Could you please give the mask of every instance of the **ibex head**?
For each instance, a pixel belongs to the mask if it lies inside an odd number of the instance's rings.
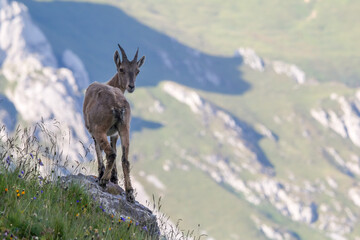
[[[116,49],[116,51],[114,55],[114,60],[117,68],[119,83],[122,89],[126,90],[130,93],[134,92],[135,89],[135,85],[136,77],[139,73],[139,69],[143,64],[145,60],[145,56],[141,57],[140,60],[137,60],[138,56],[138,48],[133,60],[129,61],[125,52],[123,48],[118,44],[118,46],[121,52],[122,56],[122,62],[120,59],[119,53]]]

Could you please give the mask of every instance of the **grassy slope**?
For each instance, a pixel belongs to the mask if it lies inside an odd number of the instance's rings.
[[[297,64],[311,76],[323,81],[340,81],[354,85],[359,86],[360,71],[357,67],[360,63],[360,49],[356,39],[360,39],[360,30],[355,23],[360,21],[359,17],[360,5],[357,1],[322,1],[316,0],[306,3],[302,0],[292,1],[283,0],[269,1],[264,0],[258,1],[248,1],[244,0],[223,2],[219,0],[204,1],[185,1],[179,0],[169,1],[133,0],[118,1],[112,0],[78,0],[85,2],[105,3],[117,6],[141,22],[175,38],[184,44],[211,54],[231,56],[236,48],[242,46],[254,48],[259,54],[267,58],[284,60]],[[317,15],[312,19],[308,19],[312,15]]]
[[[304,239],[323,239],[323,236],[299,223],[290,222],[279,214],[275,209],[264,204],[259,207],[255,207],[247,203],[241,195],[234,194],[214,182],[207,176],[195,169],[188,172],[175,167],[169,172],[163,171],[162,166],[169,159],[175,166],[192,165],[179,156],[182,149],[195,154],[198,152],[205,155],[220,152],[216,144],[211,139],[200,137],[199,133],[203,127],[199,118],[193,115],[188,107],[176,101],[162,92],[161,85],[155,88],[138,89],[136,94],[129,96],[134,105],[133,114],[152,121],[161,123],[163,127],[157,130],[148,129],[134,134],[132,140],[132,154],[137,156],[134,166],[134,172],[144,171],[148,174],[155,174],[168,187],[164,191],[157,189],[140,176],[137,177],[148,190],[165,194],[164,210],[171,215],[173,220],[180,218],[185,220],[185,226],[191,228],[199,222],[212,237],[220,238],[224,236],[224,232],[241,236],[247,236],[243,239],[261,239],[261,235],[256,233],[256,227],[251,220],[252,215],[280,225],[296,232]],[[252,90],[241,96],[226,96],[219,94],[200,92],[203,97],[231,112],[240,119],[252,124],[261,123],[271,129],[280,138],[278,143],[265,138],[260,141],[260,145],[276,169],[277,178],[288,182],[290,172],[296,176],[295,185],[303,186],[305,180],[312,182],[323,181],[330,176],[337,181],[341,187],[335,191],[335,197],[333,198],[321,193],[315,193],[310,197],[317,202],[332,205],[335,199],[356,212],[356,208],[347,197],[347,192],[357,178],[353,179],[341,173],[329,163],[322,153],[323,147],[333,147],[339,152],[341,156],[346,157],[353,153],[360,155],[360,151],[353,144],[334,133],[325,129],[310,116],[310,109],[317,106],[335,92],[340,95],[352,95],[354,91],[343,85],[338,83],[298,86],[288,78],[276,76],[270,71],[264,72],[265,76],[243,67],[244,76],[250,81],[253,86]],[[165,106],[165,112],[161,114],[150,113],[148,109],[153,105],[155,99],[159,100]],[[274,118],[276,114],[282,121],[281,125],[274,122]],[[301,135],[305,130],[309,132],[310,137],[306,138]],[[206,211],[197,211],[194,216],[194,209],[201,209],[206,209]],[[291,121],[288,116],[293,116]]]
[[[76,185],[72,185],[65,189],[59,185],[54,183],[46,184],[40,184],[38,179],[29,179],[25,180],[19,177],[24,175],[15,171],[12,173],[5,171],[1,166],[0,183],[0,199],[1,203],[0,210],[0,233],[5,239],[13,239],[16,237],[29,239],[36,236],[42,239],[79,239],[86,238],[90,236],[108,239],[146,239],[146,233],[136,226],[112,217],[108,214],[103,212],[99,207],[83,189]],[[8,234],[8,238],[6,238],[4,234]]]

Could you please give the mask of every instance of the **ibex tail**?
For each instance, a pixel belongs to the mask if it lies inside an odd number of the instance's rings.
[[[125,122],[125,113],[126,109],[124,108],[114,108],[112,109],[113,113],[113,114],[117,120],[118,122],[119,120],[120,124],[124,124]]]

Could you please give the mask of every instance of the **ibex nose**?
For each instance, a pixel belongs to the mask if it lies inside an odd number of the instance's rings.
[[[128,85],[128,86],[130,89],[134,89],[136,87],[132,85]]]

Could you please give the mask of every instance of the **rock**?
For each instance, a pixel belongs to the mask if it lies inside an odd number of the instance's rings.
[[[5,86],[3,90],[6,96],[16,109],[20,119],[29,125],[33,125],[39,122],[43,122],[49,130],[56,132],[62,128],[67,135],[67,140],[58,138],[57,144],[63,152],[64,160],[67,156],[72,161],[78,160],[82,161],[81,156],[85,155],[84,145],[86,146],[90,143],[89,138],[82,119],[82,94],[80,91],[84,86],[86,80],[78,78],[86,78],[86,73],[80,60],[73,54],[65,51],[64,62],[76,72],[74,74],[70,69],[64,68],[59,68],[50,44],[43,33],[33,22],[25,5],[15,1],[0,0],[0,72],[1,80]],[[67,141],[69,138],[80,140],[70,145]],[[54,122],[58,122],[60,126],[54,126]],[[6,119],[6,114],[2,113],[4,119]]]
[[[360,207],[360,188],[352,187],[354,188],[350,188],[348,192],[348,195],[353,202],[353,203],[359,207]]]
[[[259,228],[260,228],[261,232],[263,232],[266,237],[270,239],[277,240],[298,240],[300,239],[297,234],[291,233],[293,232],[286,231],[276,228],[271,227],[265,224],[261,224]]]
[[[268,138],[274,141],[278,141],[278,137],[269,129],[264,125],[259,123],[255,125],[256,130],[258,130],[258,132],[267,138]]]
[[[261,57],[258,56],[253,49],[249,48],[240,48],[236,50],[234,55],[236,56],[240,56],[244,59],[244,63],[254,70],[259,70],[257,71],[263,72],[265,68],[265,64]]]
[[[76,80],[76,84],[79,88],[79,90],[83,90],[86,89],[90,82],[88,74],[83,63],[77,55],[70,50],[69,51],[68,49],[64,51],[63,56],[63,61],[64,65],[72,71]]]
[[[338,96],[335,94],[330,95],[330,99],[337,102],[341,110],[336,113],[331,109],[327,110],[321,109],[312,109],[311,114],[315,119],[325,127],[331,129],[337,133],[344,138],[348,138],[358,147],[360,147],[360,91],[358,91],[355,96],[348,99],[342,96]]]
[[[264,173],[268,175],[274,175],[275,173],[272,165],[256,142],[262,137],[253,128],[246,123],[239,120],[224,110],[201,97],[195,92],[173,82],[165,82],[163,86],[163,90],[180,102],[189,106],[192,112],[200,116],[201,117],[204,128],[211,132],[216,141],[233,147],[235,155],[243,161],[243,167],[247,165],[249,172],[260,173]]]
[[[332,111],[327,112],[321,109],[317,110],[312,108],[311,113],[312,117],[315,119],[325,127],[331,129],[337,133],[344,138],[345,138],[349,135],[347,135],[346,127],[341,119]]]
[[[138,222],[141,227],[145,227],[146,226],[150,234],[154,236],[152,239],[159,239],[160,231],[157,222],[156,216],[152,214],[152,211],[147,208],[136,201],[135,203],[129,203],[126,199],[125,193],[123,189],[117,185],[110,182],[107,185],[105,189],[99,186],[98,182],[96,177],[92,176],[86,176],[82,174],[72,175],[66,176],[61,178],[62,184],[67,185],[71,183],[76,183],[83,187],[93,198],[97,202],[104,208],[105,212],[119,217],[130,217],[134,222]]]
[[[298,234],[294,232],[284,228],[277,225],[271,225],[263,223],[258,217],[254,216],[251,217],[254,222],[259,230],[269,239],[274,240],[300,240],[300,238]]]
[[[336,189],[338,188],[338,185],[336,181],[332,178],[328,176],[326,179],[326,180],[328,184],[331,188]]]
[[[339,171],[351,177],[354,177],[353,171],[354,170],[348,167],[350,166],[351,168],[351,162],[345,161],[334,148],[328,147],[325,149],[324,150],[324,154],[325,156],[332,165],[336,167]]]
[[[293,78],[298,84],[304,84],[306,80],[305,72],[295,65],[279,61],[274,61],[273,63],[273,67],[274,71],[278,74],[284,74],[289,77]]]
[[[357,146],[360,147],[360,117],[359,115],[360,111],[360,107],[359,109],[360,102],[358,99],[351,101],[346,100],[345,97],[340,97],[339,96],[338,101],[343,112],[342,118],[345,126],[346,127],[348,136],[353,143]]]
[[[279,212],[285,216],[289,217],[293,220],[310,224],[317,221],[318,217],[317,206],[314,202],[306,203],[303,201],[292,192],[291,192],[289,187],[285,187],[282,183],[272,178],[266,178],[256,181],[251,181],[247,184],[250,188],[258,193],[262,199],[268,200]]]
[[[149,110],[149,112],[153,113],[153,112],[157,113],[161,113],[160,114],[164,112],[165,111],[165,107],[164,106],[159,100],[155,100],[152,106],[150,106],[148,110]]]
[[[29,58],[27,63],[31,63],[31,67],[36,67],[39,63],[44,66],[57,67],[56,59],[52,53],[51,47],[45,36],[37,26],[33,22],[28,12],[27,8],[24,4],[14,1],[0,0],[0,50],[4,51],[4,53],[0,55],[6,55],[5,65],[8,62],[18,64],[18,67],[24,70],[30,66],[20,66],[25,65],[23,61],[24,59]]]

